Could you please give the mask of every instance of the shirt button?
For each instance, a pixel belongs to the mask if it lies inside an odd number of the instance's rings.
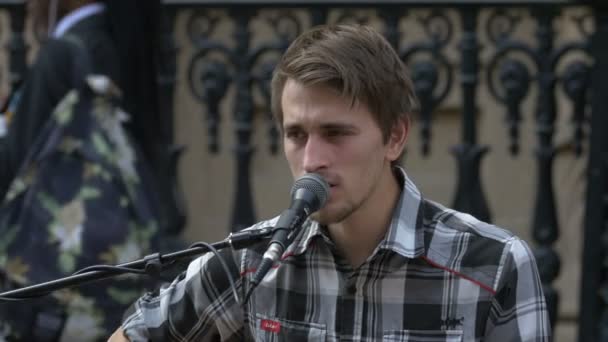
[[[356,284],[354,283],[350,284],[349,283],[346,287],[346,290],[347,294],[354,295],[356,292]]]

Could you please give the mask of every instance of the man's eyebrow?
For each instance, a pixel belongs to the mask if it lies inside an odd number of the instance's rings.
[[[347,123],[327,123],[321,125],[321,129],[326,130],[342,130],[355,131],[359,131],[359,128],[355,125]]]
[[[301,129],[302,125],[297,123],[292,123],[290,124],[286,124],[283,126],[283,130],[287,131],[288,130]]]
[[[332,123],[325,123],[320,125],[320,129],[325,130],[342,130],[355,131],[359,131],[359,128],[355,125],[348,123],[330,122]],[[284,125],[283,129],[286,131],[291,130],[303,129],[303,125],[299,123],[290,123]]]

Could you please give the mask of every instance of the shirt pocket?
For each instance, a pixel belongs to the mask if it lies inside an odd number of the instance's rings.
[[[326,325],[318,323],[305,322],[288,320],[279,318],[267,317],[258,314],[256,317],[256,328],[255,330],[256,342],[290,342],[325,341],[326,337]]]
[[[390,331],[385,331],[383,335],[383,341],[398,342],[461,342],[463,338],[463,334],[462,330],[392,330]]]

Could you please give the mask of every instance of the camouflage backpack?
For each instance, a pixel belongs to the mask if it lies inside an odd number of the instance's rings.
[[[117,264],[140,258],[158,249],[158,201],[150,174],[140,152],[122,126],[128,115],[117,106],[119,91],[107,77],[88,74],[88,56],[78,41],[74,47],[80,64],[76,66],[76,85],[55,108],[50,119],[30,150],[0,209],[0,268],[5,288],[24,286],[67,276],[84,267],[99,264]],[[0,322],[4,323],[0,335],[6,335],[7,339],[85,341],[105,340],[119,324],[123,312],[145,289],[145,278],[128,276],[85,285],[74,289],[57,291],[46,300],[12,304],[0,303]]]

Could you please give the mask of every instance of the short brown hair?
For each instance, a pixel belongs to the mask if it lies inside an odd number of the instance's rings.
[[[386,144],[392,128],[400,119],[407,118],[414,109],[416,99],[411,81],[405,66],[394,49],[381,34],[369,27],[360,25],[325,25],[315,27],[296,38],[284,54],[275,69],[272,81],[272,111],[281,131],[283,122],[283,113],[281,103],[282,94],[286,81],[290,79],[305,85],[313,85],[320,84],[330,86],[352,100],[353,104],[357,101],[368,106],[381,130]]]

